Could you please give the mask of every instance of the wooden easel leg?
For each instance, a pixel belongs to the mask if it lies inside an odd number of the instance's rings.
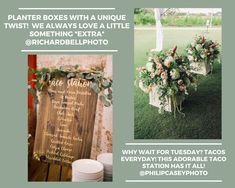
[[[59,177],[59,181],[61,181],[62,177],[62,165],[60,165],[60,172]]]
[[[46,179],[45,181],[48,181],[49,172],[50,168],[50,163],[48,163],[47,166]]]

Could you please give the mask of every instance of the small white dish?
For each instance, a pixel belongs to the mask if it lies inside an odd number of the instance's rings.
[[[103,164],[98,161],[93,160],[89,159],[79,159],[81,160],[77,160],[72,163],[72,167],[74,172],[76,173],[76,172],[80,173],[89,174],[96,174],[102,172],[104,168]]]

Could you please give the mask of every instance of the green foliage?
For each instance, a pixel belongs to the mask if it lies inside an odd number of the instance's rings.
[[[206,16],[198,15],[199,16],[195,15],[166,15],[162,17],[161,22],[163,26],[175,26],[179,27],[190,26],[206,26],[206,23],[209,18],[210,21],[210,18]],[[135,14],[134,15],[134,21],[135,25],[155,25],[155,21],[154,14],[150,12],[146,12],[142,11],[142,12]],[[213,18],[212,25],[215,26],[221,26],[222,22],[222,21],[221,17],[217,16],[214,16]]]
[[[153,14],[148,12],[149,13],[142,12],[138,14],[135,14],[134,17],[134,21],[135,25],[154,25],[155,23],[155,19]]]
[[[213,74],[206,76],[198,76],[198,85],[197,92],[189,91],[190,95],[186,97],[186,99],[182,105],[183,109],[182,110],[185,114],[185,118],[178,114],[175,119],[170,113],[166,112],[163,114],[159,114],[156,107],[149,105],[149,96],[141,91],[141,89],[137,87],[134,88],[134,138],[137,139],[221,139],[221,67],[222,65],[218,63],[214,63]],[[164,31],[164,48],[171,48],[173,44],[178,44],[177,53],[185,53],[185,47],[195,34],[202,34],[214,41],[221,43],[221,30],[213,30],[213,32],[205,33],[201,30],[190,30],[176,30],[168,30]],[[155,47],[155,42],[154,38],[156,33],[152,30],[135,30],[135,50],[134,55],[135,68],[140,67],[145,65],[147,59],[146,52]],[[137,76],[139,72],[135,71],[135,75]]]
[[[78,65],[75,66],[68,69],[61,67],[59,69],[55,69],[51,70],[52,69],[43,68],[39,70],[30,70],[30,73],[36,75],[36,79],[32,81],[35,82],[35,90],[31,88],[28,89],[28,92],[32,93],[36,102],[38,102],[37,95],[37,91],[47,90],[48,87],[51,81],[57,78],[64,77],[68,79],[75,78],[82,80],[86,80],[91,82],[90,87],[94,92],[98,94],[100,93],[102,97],[101,98],[101,102],[103,102],[104,106],[110,106],[112,103],[112,82],[113,82],[111,78],[105,78],[102,71],[98,68],[96,68],[88,70],[80,70],[78,69]]]

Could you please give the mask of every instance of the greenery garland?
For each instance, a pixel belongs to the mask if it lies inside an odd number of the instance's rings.
[[[68,79],[75,78],[77,78],[81,80],[86,80],[91,82],[90,87],[95,93],[100,94],[99,98],[103,104],[104,106],[109,107],[113,103],[112,96],[112,86],[113,82],[111,78],[108,78],[104,77],[104,74],[102,70],[98,67],[94,67],[88,70],[84,70],[80,69],[78,65],[74,65],[76,66],[65,67],[61,67],[58,69],[53,69],[43,68],[38,70],[32,69],[29,70],[31,73],[36,75],[36,79],[35,79],[31,81],[35,83],[35,88],[31,88],[29,82],[28,88],[28,92],[32,93],[33,94],[35,103],[38,103],[37,92],[41,91],[46,90],[49,85],[50,81],[51,81],[58,78],[65,77]]]

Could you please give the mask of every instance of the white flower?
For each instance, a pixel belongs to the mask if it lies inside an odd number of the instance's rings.
[[[193,56],[189,55],[188,54],[188,58],[190,62],[194,60]]]
[[[164,79],[162,82],[164,86],[167,86],[168,82],[167,83],[167,79]]]
[[[154,59],[152,57],[148,57],[148,61],[150,62]]]
[[[212,54],[214,51],[214,50],[215,49],[211,48],[209,49]]]
[[[191,49],[188,49],[188,54],[192,54],[193,53]]]
[[[140,81],[139,84],[139,88],[146,93],[150,92],[149,91],[144,85],[142,81]]]
[[[146,70],[150,72],[154,72],[153,64],[154,65],[152,62],[148,62],[146,65]]]

